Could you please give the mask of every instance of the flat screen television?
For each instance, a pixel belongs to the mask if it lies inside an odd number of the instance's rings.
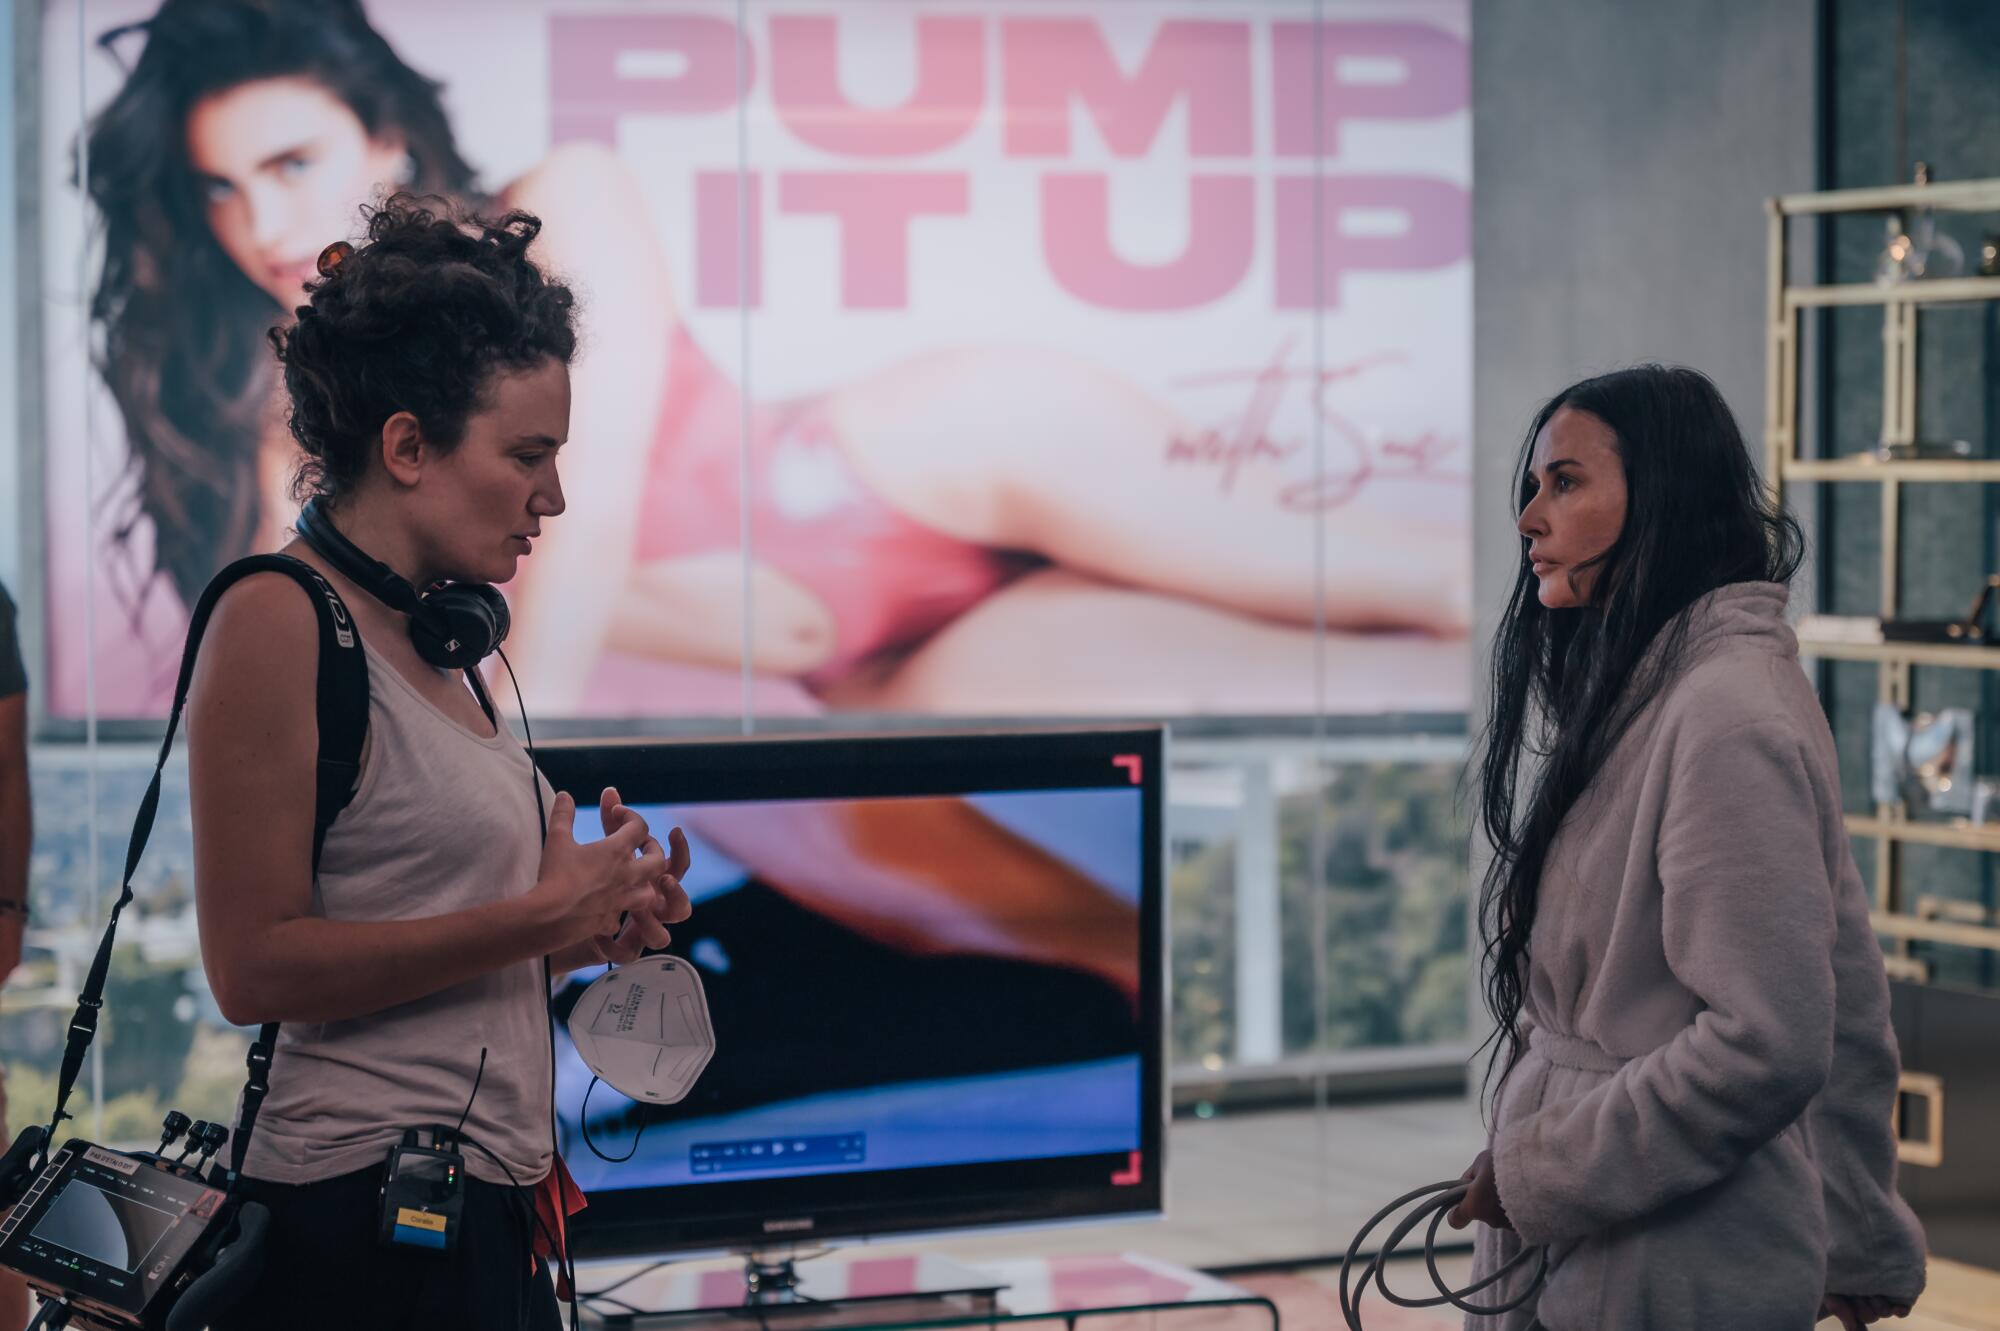
[[[716,1051],[690,1094],[676,1105],[638,1104],[594,1078],[557,1022],[557,1105],[564,1157],[590,1201],[573,1223],[580,1257],[767,1247],[786,1242],[1160,1212],[1165,1117],[1162,730],[1145,728],[545,745],[539,755],[551,784],[577,798],[579,840],[601,835],[594,805],[608,784],[664,838],[673,825],[687,832],[694,862],[684,881],[695,907],[666,950],[697,968],[710,1004]],[[559,982],[556,1011],[563,1018],[600,967]]]

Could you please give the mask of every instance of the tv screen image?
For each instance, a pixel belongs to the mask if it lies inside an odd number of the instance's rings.
[[[687,1097],[675,1105],[639,1104],[594,1077],[557,1023],[557,1101],[563,1156],[591,1204],[576,1220],[579,1251],[597,1256],[1158,1210],[1163,1097],[1160,860],[1160,731],[1130,730],[556,746],[542,754],[551,782],[579,800],[578,840],[601,836],[593,806],[608,784],[662,837],[676,825],[687,835],[693,863],[683,881],[695,908],[666,950],[697,968],[708,1002],[716,1052]],[[602,967],[571,973],[556,989],[557,1016],[566,1015]]]

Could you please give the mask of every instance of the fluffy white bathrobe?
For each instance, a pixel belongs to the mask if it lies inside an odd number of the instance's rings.
[[[1920,1225],[1897,1193],[1890,1116],[1899,1074],[1884,969],[1842,820],[1835,751],[1819,702],[1800,668],[1781,585],[1739,583],[1714,592],[1690,609],[1687,666],[1635,722],[1561,828],[1540,881],[1523,1015],[1529,1048],[1501,1091],[1491,1144],[1497,1190],[1514,1232],[1479,1227],[1474,1272],[1483,1277],[1528,1244],[1548,1245],[1552,1268],[1539,1298],[1509,1317],[1467,1317],[1472,1331],[1540,1325],[1550,1331],[1699,1327],[1700,1331],[1806,1331],[1825,1291],[1914,1299],[1923,1286],[1925,1247]],[[1472,1300],[1522,1288],[1523,1272]]]

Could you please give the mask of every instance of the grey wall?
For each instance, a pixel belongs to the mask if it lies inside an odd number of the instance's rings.
[[[1510,503],[1514,458],[1524,429],[1540,402],[1577,378],[1642,360],[1682,361],[1714,377],[1762,457],[1767,196],[1816,187],[1817,0],[1680,0],[1666,5],[1617,0],[1476,0],[1473,11],[1475,582],[1476,632],[1482,655],[1514,580],[1519,556]]]
[[[1477,0],[1473,28],[1474,192],[1474,428],[1479,471],[1475,521],[1477,605],[1494,618],[1514,577],[1518,554],[1507,505],[1514,449],[1538,402],[1579,377],[1646,359],[1689,363],[1711,374],[1761,451],[1764,373],[1765,197],[1816,186],[1816,0],[1682,0],[1669,6],[1582,0]]]
[[[1877,0],[1829,0],[1828,185],[1866,186],[1898,181],[1917,160],[1928,161],[1936,180],[2000,176],[2000,8],[1986,0],[1904,0],[1899,36],[1896,5]],[[1915,617],[1963,615],[1977,582],[2000,567],[2000,486],[1906,485],[1902,503],[1902,610]],[[2000,457],[2000,307],[1989,304],[1934,307],[1919,314],[1918,421],[1920,438],[1968,438],[1985,457]],[[1881,318],[1878,309],[1856,308],[1825,316],[1826,362],[1823,403],[1831,428],[1825,451],[1847,454],[1873,445],[1881,429]],[[1871,616],[1879,610],[1880,496],[1875,485],[1826,486],[1820,511],[1826,609]],[[1868,718],[1878,692],[1874,667],[1843,664],[1825,668],[1822,681],[1843,763],[1842,780],[1851,807],[1865,806]],[[1906,898],[1926,892],[1996,905],[1995,855],[1909,845],[1901,851]],[[1919,668],[1913,678],[1916,707],[1971,706],[1981,716],[1979,767],[1988,774],[2000,769],[2000,674]],[[1881,218],[1852,218],[1834,223],[1827,252],[1830,281],[1868,281],[1884,239]],[[1925,945],[1941,980],[2000,984],[2000,958]],[[2000,217],[1942,217],[1939,227],[1962,242],[1969,269],[1977,264],[1980,233],[2000,227]],[[1904,51],[1905,146],[1898,152],[1896,57],[1899,41]]]
[[[2000,7],[1987,0],[1687,0],[1663,7],[1612,0],[1476,0],[1473,31],[1475,342],[1475,581],[1479,642],[1489,642],[1519,557],[1507,500],[1520,434],[1538,402],[1577,377],[1647,358],[1692,363],[1714,376],[1762,458],[1765,248],[1763,198],[1776,192],[1895,183],[1915,159],[1930,162],[1935,180],[2000,176]],[[2000,486],[1905,487],[1903,609],[1914,616],[1960,614],[1983,573],[2000,570]],[[2000,306],[1942,308],[1921,316],[1919,434],[1970,439],[1985,456],[2000,457]],[[1807,328],[1802,399],[1805,451],[1841,455],[1873,445],[1880,430],[1881,314],[1865,308],[1832,312]],[[1878,610],[1879,488],[1845,483],[1791,489],[1814,552],[1793,607],[1865,615]],[[1795,280],[1867,281],[1884,238],[1879,217],[1793,227]],[[1867,716],[1877,690],[1873,666],[1821,667],[1850,807],[1866,805]],[[1908,846],[1903,863],[1908,889],[2000,904],[1994,856]],[[1917,671],[1916,704],[1979,708],[1983,773],[2000,769],[2000,677],[1991,672]],[[1940,979],[2000,983],[1996,958],[1934,947]],[[1975,265],[1981,231],[2000,225],[1990,216],[1946,221]],[[1896,151],[1898,40],[1904,49],[1907,151]]]

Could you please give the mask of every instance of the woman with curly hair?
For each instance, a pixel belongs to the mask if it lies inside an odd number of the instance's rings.
[[[1277,468],[1246,469],[1223,487],[1203,468],[1167,465],[1172,444],[1197,432],[1130,383],[1079,360],[1040,351],[938,350],[807,400],[753,404],[688,334],[638,186],[620,160],[595,145],[564,145],[495,196],[546,220],[538,257],[588,295],[595,338],[577,366],[577,429],[591,456],[572,478],[573,524],[508,591],[524,634],[522,675],[532,703],[566,712],[591,701],[591,672],[607,657],[759,674],[837,706],[921,710],[1240,709],[1313,694],[1316,622],[1356,632],[1326,655],[1331,706],[1366,706],[1392,689],[1400,705],[1450,709],[1462,704],[1461,639],[1468,611],[1466,530],[1416,515],[1440,478],[1369,488],[1329,516],[1288,499]],[[357,204],[385,185],[482,200],[431,82],[402,62],[355,0],[167,0],[143,28],[145,50],[88,135],[88,190],[105,226],[105,261],[92,312],[103,329],[103,369],[125,419],[136,489],[116,530],[147,573],[162,571],[185,603],[223,562],[282,537],[292,461],[260,335],[294,306],[320,247],[347,231]],[[626,711],[673,705],[640,683],[623,689]]]
[[[398,196],[369,219],[367,244],[340,261],[275,340],[312,516],[284,553],[309,565],[339,594],[366,656],[367,732],[352,800],[327,829],[315,875],[311,856],[317,783],[318,620],[312,600],[283,572],[253,572],[219,596],[196,664],[186,717],[202,964],[224,1016],[238,1024],[282,1023],[268,1092],[250,1138],[241,1193],[274,1213],[264,1275],[230,1325],[263,1328],[553,1328],[558,1323],[529,1190],[551,1177],[553,1150],[546,972],[630,959],[669,940],[665,925],[686,918],[687,842],[675,828],[665,851],[638,815],[603,793],[604,840],[579,845],[568,793],[552,798],[524,751],[457,670],[438,667],[412,638],[411,603],[349,579],[321,525],[413,587],[506,581],[565,503],[556,460],[570,433],[569,363],[576,343],[570,292],[545,278],[528,256],[540,223],[518,212],[490,225],[459,221]],[[466,1141],[464,1211],[451,1255],[383,1248],[377,1241],[384,1162],[406,1129],[457,1122]]]

